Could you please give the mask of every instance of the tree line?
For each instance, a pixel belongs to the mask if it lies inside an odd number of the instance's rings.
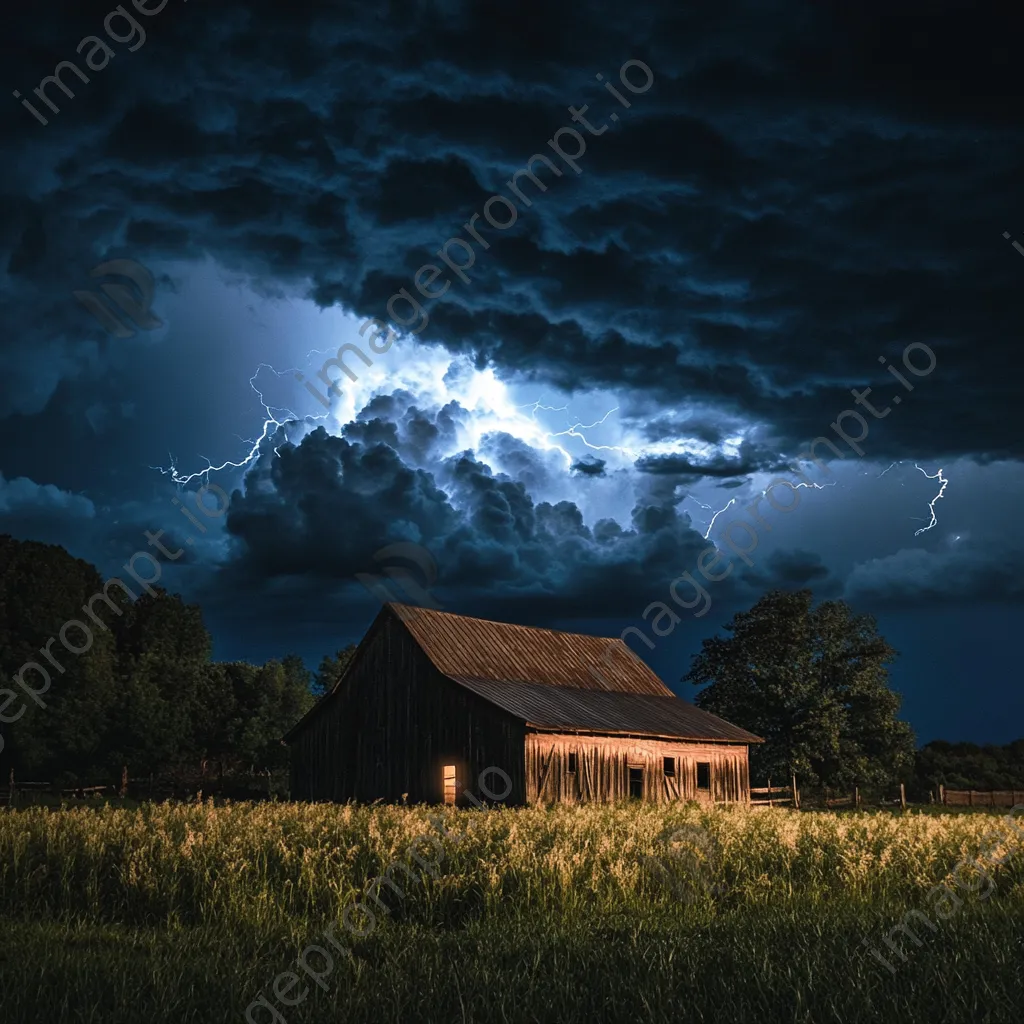
[[[132,601],[115,588],[109,591],[111,606],[95,605],[103,616],[87,652],[73,655],[53,639],[104,587],[99,571],[62,548],[0,535],[0,716],[0,782],[12,767],[19,778],[41,781],[118,779],[125,764],[134,778],[207,766],[211,774],[287,768],[288,752],[280,737],[336,683],[355,648],[350,645],[323,658],[315,673],[294,653],[260,664],[211,661],[212,642],[198,607],[160,589]],[[814,602],[810,590],[770,592],[726,625],[727,636],[707,639],[683,680],[700,688],[694,703],[766,739],[750,749],[752,779],[785,781],[795,772],[804,786],[885,788],[903,780],[919,796],[934,788],[1024,789],[1024,739],[1002,747],[934,741],[917,751],[911,726],[899,718],[900,696],[889,687],[887,666],[897,657],[870,616],[855,614],[843,601]],[[49,668],[50,685],[36,701],[13,678],[32,660]]]
[[[103,590],[104,581],[93,566],[59,547],[0,536],[0,669],[6,682],[0,692],[0,771],[14,769],[18,778],[42,781],[116,779],[125,765],[139,778],[182,770],[196,771],[205,761],[212,773],[230,773],[252,765],[259,771],[287,766],[287,749],[280,744],[283,732],[303,715],[336,680],[354,648],[350,647],[324,658],[316,672],[310,672],[295,653],[261,664],[211,661],[212,641],[198,607],[160,589],[131,601],[118,589],[108,588],[110,604],[93,603],[103,623],[92,630],[94,640],[85,653],[74,654],[53,640],[68,621],[83,619],[83,606]],[[19,670],[30,661],[47,667],[50,680],[47,690]],[[16,684],[19,672],[40,695],[34,698]]]

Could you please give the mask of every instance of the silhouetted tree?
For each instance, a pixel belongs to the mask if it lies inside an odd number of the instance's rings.
[[[1001,746],[991,744],[955,743],[939,740],[930,742],[917,752],[915,765],[916,789],[920,795],[941,785],[955,789],[1002,790],[1024,790],[1024,738]]]
[[[794,771],[807,783],[835,786],[889,784],[913,766],[914,742],[911,726],[896,717],[902,700],[888,685],[887,666],[897,654],[881,637],[871,616],[854,614],[843,601],[826,601],[813,608],[810,590],[794,592],[770,591],[748,611],[736,614],[726,627],[731,637],[706,639],[684,681],[708,686],[696,695],[695,704],[765,738],[764,744],[751,745],[751,770],[756,778],[786,779]]]
[[[356,650],[356,646],[351,644],[330,655],[324,655],[313,678],[313,693],[318,698],[322,697],[331,691],[344,672]]]

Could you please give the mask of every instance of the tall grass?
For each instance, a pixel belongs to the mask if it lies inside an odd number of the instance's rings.
[[[881,1013],[940,1020],[995,1020],[1021,989],[1020,963],[1024,928],[1024,849],[1002,814],[832,813],[628,805],[480,811],[271,803],[218,806],[209,803],[52,811],[39,808],[0,814],[0,981],[7,986],[4,1020],[104,1020],[242,1021],[244,1009],[350,903],[362,899],[368,882],[399,860],[418,836],[438,833],[429,818],[441,816],[449,833],[436,879],[425,873],[396,900],[371,936],[353,942],[355,960],[338,965],[330,989],[287,1011],[288,1023],[336,1019],[513,1021],[681,1018],[675,1005],[684,998],[691,1019],[776,1020],[868,1020]],[[861,938],[890,929],[934,887],[983,850],[1009,854],[1002,865],[987,867],[995,886],[987,900],[965,895],[963,910],[908,958],[895,979],[864,955]],[[671,856],[673,834],[707,835],[696,860]],[[649,857],[660,858],[664,871],[651,871]],[[935,975],[927,992],[922,971]]]
[[[453,916],[507,914],[512,903],[532,914],[564,915],[577,911],[622,913],[673,898],[661,875],[644,868],[644,857],[659,857],[672,872],[671,837],[680,827],[709,836],[704,874],[722,906],[763,906],[798,895],[804,900],[911,898],[943,880],[960,860],[980,854],[986,834],[1001,833],[1008,845],[1018,842],[1001,814],[951,815],[868,813],[842,815],[811,813],[630,805],[458,812],[435,809],[266,803],[217,806],[209,803],[146,805],[137,810],[83,808],[58,812],[36,809],[0,815],[0,913],[145,924],[235,922],[261,927],[292,917],[335,918],[346,902],[358,900],[368,881],[399,859],[418,836],[438,833],[428,818],[440,815],[449,833],[439,880],[424,874],[402,909],[422,924],[446,924]],[[1024,880],[1024,857],[1017,856],[996,870],[1001,888],[1015,890]]]

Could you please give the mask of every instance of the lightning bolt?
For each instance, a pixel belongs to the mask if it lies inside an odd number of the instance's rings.
[[[714,525],[718,517],[736,503],[737,499],[733,498],[722,508],[715,511],[712,506],[706,504],[698,500],[692,495],[687,495],[693,502],[705,510],[713,512],[713,516],[704,535],[704,539],[707,540]],[[831,483],[823,485],[811,482],[802,482],[791,486],[795,489],[803,487],[817,490],[821,490],[837,486],[837,480]],[[761,492],[761,498],[767,494],[767,488]]]
[[[722,508],[716,511],[713,507],[698,500],[692,494],[687,496],[696,504],[707,511],[712,511],[713,515],[711,520],[704,535],[704,540],[708,539],[715,522],[719,516],[734,504],[737,499],[733,498]]]
[[[723,508],[715,512],[709,524],[706,532],[703,539],[708,539],[711,531],[718,517],[735,503],[737,499],[733,497]]]
[[[568,410],[568,406],[558,407],[553,407],[542,405],[540,400],[535,402],[515,407],[521,409],[527,408],[531,410],[531,418],[536,422],[536,415],[538,410],[547,411],[559,412]]]
[[[251,445],[247,455],[239,461],[227,460],[215,466],[207,456],[201,456],[207,463],[206,467],[199,471],[187,474],[179,473],[174,457],[170,455],[170,463],[168,467],[151,466],[150,468],[170,477],[175,484],[183,486],[199,478],[209,481],[209,474],[231,468],[240,469],[252,463],[258,456],[264,441],[277,429],[289,422],[298,422],[301,418],[289,408],[270,406],[266,401],[262,392],[255,383],[261,369],[267,368],[278,377],[297,372],[296,367],[280,371],[265,363],[260,363],[249,380],[250,387],[257,396],[266,417],[259,437],[242,441]],[[285,416],[284,420],[279,420],[275,414],[275,410]],[[313,417],[319,420],[324,416]]]
[[[596,451],[614,451],[622,453],[633,459],[637,459],[637,453],[624,447],[611,445],[595,445],[590,443],[583,434],[579,433],[579,429],[588,430],[603,424],[611,414],[617,411],[619,407],[617,405],[605,413],[603,417],[591,424],[583,424],[578,421],[565,430],[560,432],[549,434],[549,437],[571,436],[581,440],[586,447]]]
[[[943,469],[939,468],[935,474],[931,475],[927,474],[922,468],[915,463],[915,468],[919,470],[926,478],[939,480],[941,485],[939,491],[929,503],[929,509],[931,517],[931,521],[925,526],[915,531],[915,537],[932,528],[937,524],[937,519],[934,507],[937,501],[943,497],[947,485],[949,481],[943,477]]]

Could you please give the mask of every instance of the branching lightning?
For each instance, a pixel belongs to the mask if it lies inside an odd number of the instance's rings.
[[[536,415],[538,410],[545,411],[560,412],[568,410],[568,406],[558,407],[550,407],[541,404],[540,400],[535,402],[515,407],[521,409],[526,408],[531,410],[531,418],[536,421]]]
[[[268,405],[261,390],[257,387],[255,382],[262,368],[266,368],[279,377],[296,372],[294,368],[280,371],[265,363],[260,363],[249,380],[250,387],[257,396],[266,417],[259,438],[246,440],[251,446],[250,451],[241,461],[228,460],[215,466],[207,456],[201,456],[208,464],[203,470],[188,474],[180,474],[172,455],[169,467],[149,467],[170,476],[174,483],[183,486],[197,479],[209,480],[209,474],[231,468],[240,469],[250,464],[258,457],[262,444],[271,435],[272,430],[283,426],[288,422],[298,421],[300,417],[290,409]],[[285,415],[285,420],[279,420],[273,410]]]
[[[704,535],[704,539],[708,539],[711,531],[718,517],[735,503],[737,499],[733,497],[723,508],[715,512],[710,522]]]
[[[736,503],[737,498],[731,498],[725,506],[715,511],[711,506],[700,501],[691,494],[687,496],[696,504],[707,511],[712,511],[713,515],[704,535],[704,540],[708,539],[718,517]],[[803,487],[818,490],[837,486],[837,482],[822,485],[808,481],[790,485],[795,489]],[[767,488],[761,492],[761,498],[767,494]]]
[[[926,478],[939,480],[941,485],[939,491],[929,503],[929,510],[931,517],[931,521],[923,527],[916,530],[914,536],[917,536],[926,531],[934,527],[937,523],[937,519],[934,506],[943,496],[947,485],[949,481],[943,477],[943,469],[939,468],[935,474],[931,475],[927,474],[922,468],[915,463],[915,468],[919,470]]]
[[[733,498],[722,508],[716,511],[713,507],[698,500],[692,494],[687,496],[696,504],[705,510],[713,512],[712,518],[704,535],[704,540],[708,539],[712,528],[719,515],[723,513],[735,503],[737,499]]]
[[[549,434],[548,437],[570,436],[581,440],[586,447],[596,451],[615,451],[626,455],[632,459],[637,459],[637,453],[630,449],[624,447],[611,445],[595,445],[590,443],[583,434],[579,433],[579,429],[588,430],[603,424],[612,413],[617,411],[619,407],[615,406],[607,412],[599,420],[589,424],[583,424],[578,421],[565,430]]]

